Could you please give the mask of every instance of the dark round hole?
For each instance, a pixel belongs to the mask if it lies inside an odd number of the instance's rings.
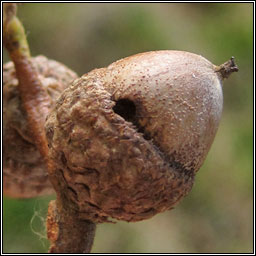
[[[121,99],[117,101],[114,107],[113,108],[114,112],[124,118],[126,121],[133,122],[135,121],[136,111],[136,107],[132,100],[126,99]]]

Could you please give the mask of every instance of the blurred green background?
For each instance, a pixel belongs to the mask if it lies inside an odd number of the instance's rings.
[[[104,224],[98,225],[95,242],[92,252],[97,253],[221,253],[250,253],[253,249],[253,3],[153,3],[149,4],[131,3],[116,4],[92,3],[69,4],[71,3],[49,4],[30,3],[19,6],[18,14],[25,26],[33,56],[41,54],[64,63],[81,75],[95,68],[106,66],[116,60],[136,53],[153,50],[171,49],[189,51],[202,55],[215,64],[221,64],[234,55],[240,71],[232,75],[224,84],[224,108],[221,123],[215,140],[203,166],[198,173],[192,191],[174,210],[160,214],[149,220],[136,223],[128,223]],[[27,200],[16,200],[4,198],[3,207],[3,249],[5,253],[34,253],[47,252],[48,242],[46,238],[44,222],[48,203],[52,197]],[[8,56],[4,51],[4,62],[8,61]]]

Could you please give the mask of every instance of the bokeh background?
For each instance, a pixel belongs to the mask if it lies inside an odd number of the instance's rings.
[[[234,55],[240,71],[232,75],[224,84],[224,108],[221,123],[215,140],[203,166],[197,175],[195,184],[191,192],[174,210],[160,214],[149,220],[137,223],[128,223],[104,224],[98,225],[96,237],[92,252],[98,253],[250,253],[253,249],[253,3],[247,3],[147,3],[113,3],[109,4],[97,3],[88,3],[72,4],[68,3],[52,4],[31,3],[19,6],[18,14],[25,26],[33,55],[41,54],[64,63],[81,75],[95,68],[105,66],[121,58],[144,51],[170,49],[189,51],[202,55],[215,64],[221,64]],[[48,202],[53,196],[27,200],[15,200],[4,197],[3,206],[3,249],[5,253],[38,253],[47,252],[48,246],[44,225]],[[4,62],[8,61],[8,56],[4,51]]]

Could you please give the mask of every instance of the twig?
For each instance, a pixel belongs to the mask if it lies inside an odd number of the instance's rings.
[[[18,87],[23,106],[26,112],[29,126],[36,145],[43,158],[44,158],[47,163],[48,148],[44,128],[45,119],[50,110],[50,100],[48,95],[42,85],[37,72],[31,61],[30,52],[24,29],[22,24],[16,16],[16,4],[12,3],[4,3],[4,13],[3,36],[3,42],[5,47],[8,51],[11,58],[15,65],[16,73],[19,83]]]

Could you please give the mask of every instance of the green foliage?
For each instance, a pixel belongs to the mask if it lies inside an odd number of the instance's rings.
[[[81,74],[85,73],[95,68],[103,67],[120,58],[143,51],[169,49],[190,51],[202,55],[216,64],[221,64],[234,55],[240,71],[232,75],[224,84],[224,107],[222,120],[214,143],[203,166],[197,175],[192,191],[174,210],[159,215],[147,221],[136,223],[101,224],[98,228],[93,252],[144,252],[193,253],[251,253],[253,246],[253,219],[252,215],[253,207],[253,100],[253,3],[189,3],[175,4],[171,3],[139,4],[135,3],[115,4],[91,4],[87,3],[73,4],[41,4],[35,3],[20,5],[18,13],[28,33],[28,40],[31,47],[32,55],[42,54],[62,62]],[[31,200],[13,200],[4,198],[4,218],[3,237],[4,253],[47,252],[47,241],[32,232],[30,222],[36,212],[41,211],[44,217],[49,198],[42,198]],[[39,217],[35,217],[34,229],[43,234],[44,228]],[[5,54],[4,61],[9,60]],[[42,245],[42,239],[46,245]]]

